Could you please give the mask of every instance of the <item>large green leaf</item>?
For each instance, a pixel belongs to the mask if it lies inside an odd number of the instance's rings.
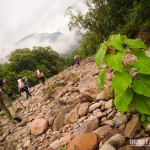
[[[116,49],[122,51],[124,51],[124,49],[122,45],[122,40],[120,34],[118,34],[113,37],[108,41],[108,45],[110,45],[114,47]]]
[[[123,41],[123,43],[131,47],[132,48],[142,48],[147,49],[146,44],[145,46],[144,42],[139,39],[132,39],[124,38]]]
[[[124,71],[125,72],[121,73],[117,71],[115,71],[113,80],[112,81],[112,86],[114,89],[116,94],[117,93],[119,95],[123,95],[126,90],[131,83],[132,81],[132,79],[128,73]]]
[[[137,58],[137,60],[133,62],[134,68],[136,68],[139,73],[148,74],[150,75],[150,58],[146,55],[145,50],[132,49],[132,51],[131,51]]]
[[[143,95],[147,97],[150,97],[150,75],[146,75],[141,74],[137,75],[133,81],[132,86],[133,86],[133,90],[137,93]]]
[[[150,115],[150,98],[148,97],[143,96],[141,95],[135,94],[131,103],[139,112],[145,114]]]
[[[101,63],[103,60],[105,56],[107,48],[106,44],[102,44],[100,48],[97,52],[95,59],[97,66],[100,67]]]
[[[134,92],[130,89],[127,89],[123,95],[120,95],[116,94],[114,101],[114,103],[117,109],[122,113],[126,112],[127,110],[128,112],[128,107],[131,102],[132,101]]]
[[[105,60],[107,65],[113,69],[114,69],[120,72],[124,72],[123,71],[122,56],[125,54],[119,52],[115,55],[116,54],[110,54],[106,55]]]
[[[101,85],[104,85],[105,81],[106,68],[105,70],[105,68],[101,70],[98,76],[100,81]]]

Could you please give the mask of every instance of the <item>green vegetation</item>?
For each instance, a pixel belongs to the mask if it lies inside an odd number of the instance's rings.
[[[67,146],[65,145],[60,149],[62,150],[66,150],[67,148]]]
[[[17,49],[10,54],[9,58],[9,62],[4,64],[0,65],[0,78],[6,78],[8,82],[7,87],[6,87],[9,91],[14,93],[14,98],[16,98],[17,90],[17,84],[18,76],[26,76],[29,82],[29,86],[33,86],[40,82],[39,81],[36,75],[36,69],[37,69],[41,70],[44,74],[46,78],[48,78],[56,74],[62,70],[66,67],[66,61],[62,58],[59,55],[59,54],[52,50],[51,47],[33,47],[33,49],[31,50],[26,48],[22,49]]]
[[[71,29],[76,28],[76,27],[84,29],[86,31],[83,35],[80,46],[77,50],[73,52],[71,56],[68,59],[68,64],[72,65],[74,63],[73,60],[73,55],[78,54],[82,57],[80,58],[85,58],[88,56],[94,55],[97,51],[99,48],[99,44],[108,39],[110,35],[119,33],[125,35],[126,35],[131,38],[135,38],[138,37],[142,39],[146,44],[150,44],[150,1],[146,0],[86,0],[82,2],[84,2],[87,8],[87,12],[83,14],[80,11],[73,7],[69,7],[66,13],[66,14],[70,16],[70,20],[69,27]]]
[[[115,93],[115,96],[114,103],[116,107],[121,113],[128,112],[129,112],[131,108],[135,108],[141,115],[141,120],[144,127],[150,120],[150,66],[150,59],[146,54],[145,52],[147,49],[146,45],[139,39],[131,39],[126,37],[128,36],[122,36],[119,34],[117,35],[109,37],[111,38],[107,41],[102,43],[101,46],[96,55],[96,63],[99,68],[101,64],[104,61],[108,67],[114,69],[114,75],[112,81],[112,87]],[[99,84],[101,84],[101,87],[105,85],[105,78],[106,68],[105,68],[100,71],[99,78]],[[126,55],[131,56],[128,58],[128,62],[125,61],[125,56],[128,56]],[[129,61],[130,58],[130,63]]]

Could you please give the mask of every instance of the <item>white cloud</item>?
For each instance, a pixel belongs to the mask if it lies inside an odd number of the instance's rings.
[[[81,4],[80,0],[54,0],[56,1],[48,0],[1,0],[0,3],[0,18],[1,22],[0,27],[0,59],[5,57],[14,47],[13,48],[13,43],[30,34],[35,33],[44,33],[42,32],[52,33],[58,31],[62,32],[65,36],[62,41],[60,38],[60,40],[54,47],[54,49],[58,49],[59,52],[62,46],[63,47],[65,48],[61,51],[63,51],[76,42],[76,33],[75,31],[71,32],[68,31],[68,27],[67,25],[69,20],[68,17],[64,17],[65,12],[68,6],[74,5],[78,5],[79,7],[83,9],[83,4]],[[63,42],[65,38],[68,43],[69,44],[63,43]]]

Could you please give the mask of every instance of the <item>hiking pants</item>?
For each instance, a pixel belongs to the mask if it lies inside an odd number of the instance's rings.
[[[5,110],[5,113],[8,119],[12,122],[15,121],[12,119],[16,116],[16,112],[12,104],[11,103],[11,102],[7,94],[2,94],[0,97],[0,107],[4,112]]]
[[[39,77],[39,79],[43,84],[44,86],[45,84],[45,77]]]
[[[24,89],[26,93],[26,98],[28,99],[30,95],[31,97],[31,94],[30,93],[27,86],[25,86]]]

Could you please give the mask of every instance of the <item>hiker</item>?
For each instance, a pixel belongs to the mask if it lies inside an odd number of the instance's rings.
[[[79,55],[75,55],[74,58],[74,59],[76,63],[76,64],[80,65],[80,56]]]
[[[20,77],[19,76],[18,83],[18,88],[20,96],[21,96],[21,93],[25,91],[26,93],[26,97],[27,99],[32,96],[29,91],[28,88],[28,84],[24,78]]]
[[[10,97],[14,94],[13,93],[12,91],[8,91],[7,88],[6,82],[7,83],[6,79],[1,80],[3,81],[3,85],[2,90],[3,88],[3,93],[7,94],[9,98]]]
[[[45,84],[45,79],[44,75],[41,71],[37,69],[37,76],[39,79],[43,84],[44,86]]]
[[[17,117],[16,111],[13,106],[9,97],[4,89],[4,88],[6,84],[6,79],[2,79],[4,80],[0,80],[0,107],[3,111],[4,110],[5,113],[7,117],[10,121],[10,122],[14,123],[14,119],[15,120],[19,122],[23,121],[22,120],[18,115]]]
[[[26,84],[28,88],[28,91],[30,89],[27,77],[25,76],[24,75],[23,79]]]

